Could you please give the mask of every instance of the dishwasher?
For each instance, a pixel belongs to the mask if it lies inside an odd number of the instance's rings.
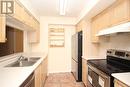
[[[34,73],[35,72],[31,73],[29,77],[19,86],[21,87],[35,87],[35,77]]]

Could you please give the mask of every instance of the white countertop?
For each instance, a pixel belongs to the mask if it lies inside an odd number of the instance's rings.
[[[129,86],[130,86],[130,72],[126,73],[116,73],[112,74],[112,76],[124,83]]]
[[[25,67],[3,67],[5,66],[1,67],[0,68],[0,87],[19,87],[27,78],[36,68],[41,62],[42,60],[43,62],[45,57],[46,59],[47,54],[43,54],[43,55],[40,60],[37,61],[33,66]],[[6,65],[11,64],[10,63],[10,62],[7,64],[6,62]]]

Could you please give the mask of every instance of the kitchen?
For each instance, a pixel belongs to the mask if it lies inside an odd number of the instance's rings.
[[[65,7],[61,5],[63,11],[59,12],[59,7],[60,0],[53,1],[51,0],[38,0],[40,1],[32,0],[29,1],[25,0],[11,0],[14,6],[14,13],[8,13],[8,10],[1,9],[0,26],[1,24],[0,35],[0,78],[0,87],[85,87],[83,86],[90,87],[130,87],[129,80],[130,75],[129,64],[129,50],[130,52],[129,46],[130,42],[129,38],[130,34],[129,32],[130,2],[129,0],[78,0],[67,0],[67,9],[64,10]],[[82,75],[80,71],[80,75],[82,76],[82,81],[77,83],[75,77],[71,73],[71,68],[74,66],[71,66],[72,49],[72,36],[81,31],[82,31],[82,47],[82,55],[79,56],[82,61]],[[102,69],[103,64],[99,65],[92,61],[103,59],[103,61],[107,59],[107,62],[113,60],[113,57],[118,60],[119,59],[118,63],[114,61],[114,70],[112,70],[112,65],[107,63],[106,66],[111,66],[109,70],[108,67],[106,71],[113,71],[109,74],[111,75],[107,74],[111,79],[107,80],[103,78],[104,76],[97,72],[89,66],[93,66],[101,72],[105,73],[106,76],[105,68]],[[116,65],[120,64],[121,60],[121,66],[120,70],[115,69]],[[1,6],[5,3],[10,3],[5,0],[1,0]],[[94,73],[95,77],[93,80],[93,74]],[[64,2],[63,4],[61,0],[62,5],[66,3]]]

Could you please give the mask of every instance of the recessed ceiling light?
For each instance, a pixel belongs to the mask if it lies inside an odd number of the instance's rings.
[[[66,13],[67,1],[68,0],[59,0],[60,3],[59,4],[60,15],[65,15]]]

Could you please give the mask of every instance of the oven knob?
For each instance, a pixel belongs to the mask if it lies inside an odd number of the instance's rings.
[[[129,57],[129,54],[126,54],[126,57]]]

